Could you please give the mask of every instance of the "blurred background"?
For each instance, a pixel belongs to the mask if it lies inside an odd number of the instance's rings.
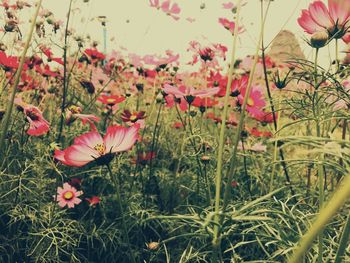
[[[140,55],[153,54],[162,54],[169,49],[181,55],[180,61],[186,64],[191,58],[186,51],[190,41],[195,40],[203,44],[220,43],[226,45],[231,51],[232,41],[232,35],[217,22],[220,17],[233,20],[234,16],[230,9],[223,9],[223,4],[231,1],[215,0],[173,0],[181,7],[180,19],[177,21],[160,10],[151,7],[148,0],[73,0],[74,14],[71,21],[71,28],[75,29],[81,35],[89,34],[95,40],[100,42],[99,50],[103,50],[103,31],[101,23],[95,18],[99,16],[106,16],[107,42],[107,51],[122,49],[127,53],[135,53]],[[304,38],[308,37],[299,26],[297,21],[302,9],[307,8],[312,1],[304,0],[273,0],[271,4],[265,31],[265,44],[269,44],[281,29],[290,30],[295,34],[306,57],[312,60],[312,49],[305,43]],[[238,53],[240,57],[250,54],[254,54],[255,47],[260,28],[260,0],[246,0],[247,4],[242,9],[242,23],[246,31],[240,36]],[[70,0],[46,0],[43,5],[55,14],[55,17],[63,20],[67,13]],[[334,45],[330,45],[320,51],[320,63],[326,67],[334,57]],[[190,23],[187,18],[194,19]],[[345,50],[343,45],[340,50]],[[268,5],[265,0],[264,5]]]

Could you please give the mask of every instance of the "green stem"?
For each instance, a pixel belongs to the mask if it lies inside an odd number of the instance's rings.
[[[320,115],[320,109],[318,92],[317,83],[317,73],[318,53],[319,49],[316,49],[314,71],[315,77],[314,75],[315,81],[315,101],[314,101],[316,108],[316,112],[317,116],[315,116],[316,122],[316,127],[317,137],[321,137]],[[319,199],[319,211],[323,208],[324,204],[324,167],[323,165],[324,155],[322,152],[319,156],[319,161],[317,167],[318,167]],[[323,262],[323,231],[320,231],[319,235],[318,246],[319,251],[318,252],[318,262],[321,263]]]
[[[233,178],[237,157],[238,144],[240,140],[241,133],[244,125],[245,113],[249,97],[252,89],[252,85],[256,68],[257,63],[259,58],[259,53],[261,45],[262,38],[264,26],[266,21],[267,15],[270,5],[270,0],[265,12],[264,18],[263,16],[261,24],[261,29],[258,42],[256,48],[256,50],[254,58],[254,62],[251,70],[243,103],[241,109],[241,113],[240,118],[235,135],[234,140],[233,139],[234,144],[229,165],[226,174],[226,184],[223,202],[223,211],[225,211],[227,206],[231,191],[230,184]]]
[[[73,0],[71,0],[69,6],[65,31],[64,45],[63,64],[64,69],[63,70],[63,94],[61,108],[61,112],[59,130],[56,141],[58,144],[61,140],[62,133],[63,131],[64,117],[64,113],[66,105],[66,100],[68,89],[67,67],[67,56],[68,30]]]
[[[128,246],[129,258],[130,259],[132,263],[136,263],[136,260],[133,253],[131,249],[131,244],[129,238],[128,232],[125,219],[125,215],[124,210],[122,204],[121,196],[120,191],[120,185],[117,177],[115,176],[114,175],[111,169],[109,164],[107,165],[106,165],[111,179],[112,179],[116,191],[117,199],[117,203],[119,211],[120,211],[122,223],[122,229],[124,238],[127,245]]]
[[[20,60],[19,66],[16,72],[12,91],[8,104],[5,115],[3,120],[0,138],[0,153],[1,155],[4,151],[6,147],[5,141],[9,127],[15,98],[15,96],[17,92],[17,88],[21,78],[21,74],[23,69],[26,56],[32,37],[36,24],[36,22],[40,9],[43,0],[38,0],[36,10],[32,19],[32,21],[30,29],[28,33],[23,52],[22,53]]]
[[[228,78],[228,82],[226,87],[226,91],[224,99],[224,107],[221,118],[222,120],[221,124],[219,141],[217,162],[216,179],[215,186],[216,184],[215,191],[215,216],[214,220],[216,224],[214,226],[214,230],[213,245],[217,247],[221,244],[219,239],[220,233],[219,225],[220,217],[219,213],[220,211],[221,189],[222,181],[222,177],[223,155],[224,151],[225,131],[226,125],[225,125],[228,113],[229,99],[229,95],[230,95],[233,76],[234,69],[234,65],[236,58],[236,52],[238,36],[238,32],[241,6],[241,0],[238,0],[237,5],[237,10],[235,22],[235,26],[233,42],[233,46],[230,64],[229,65]]]

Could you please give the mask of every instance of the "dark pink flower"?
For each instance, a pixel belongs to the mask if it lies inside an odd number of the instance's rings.
[[[43,116],[41,111],[36,107],[27,103],[23,102],[21,98],[16,98],[15,100],[15,104],[22,110],[26,117],[26,119],[30,125],[28,131],[27,129],[27,134],[33,136],[40,136],[45,134],[49,131],[50,127],[49,123],[45,120]]]

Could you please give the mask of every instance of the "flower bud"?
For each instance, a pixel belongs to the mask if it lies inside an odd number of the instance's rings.
[[[201,162],[205,164],[209,163],[210,159],[211,159],[210,156],[204,155],[201,157]]]
[[[151,242],[147,244],[148,249],[151,250],[157,250],[159,247],[159,242]]]
[[[329,36],[327,32],[323,31],[318,31],[320,32],[315,32],[311,37],[310,43],[313,48],[320,48],[324,47],[327,43],[329,39]]]

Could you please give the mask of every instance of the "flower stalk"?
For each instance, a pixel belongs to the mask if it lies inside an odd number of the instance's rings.
[[[238,0],[237,5],[237,10],[235,22],[235,27],[233,41],[233,45],[231,59],[229,66],[228,76],[228,80],[224,100],[224,106],[221,118],[222,119],[220,131],[218,151],[217,164],[216,172],[215,193],[215,221],[213,243],[214,246],[219,246],[220,242],[219,240],[220,232],[219,226],[220,216],[219,214],[220,210],[221,190],[222,184],[222,173],[223,159],[224,147],[225,133],[226,125],[225,125],[228,115],[229,97],[233,78],[234,68],[234,64],[236,60],[236,54],[238,35],[239,23],[241,8],[241,0]],[[246,96],[248,97],[249,92]]]
[[[36,22],[41,6],[43,0],[38,0],[37,4],[36,5],[36,9],[32,19],[32,21],[27,37],[22,54],[20,60],[19,66],[15,74],[13,88],[10,97],[2,124],[0,138],[0,153],[1,155],[6,148],[6,146],[5,141],[10,124],[10,121],[13,108],[14,104],[15,97],[17,92],[18,85],[21,79],[21,75],[23,70],[24,65],[27,52],[28,51],[36,24]]]
[[[114,175],[111,169],[109,164],[106,164],[111,179],[114,185],[117,197],[117,202],[118,208],[120,212],[121,216],[122,226],[123,235],[126,243],[128,247],[129,257],[132,263],[136,263],[136,260],[132,251],[129,237],[126,224],[124,209],[123,209],[120,191],[120,185],[117,176]]]

